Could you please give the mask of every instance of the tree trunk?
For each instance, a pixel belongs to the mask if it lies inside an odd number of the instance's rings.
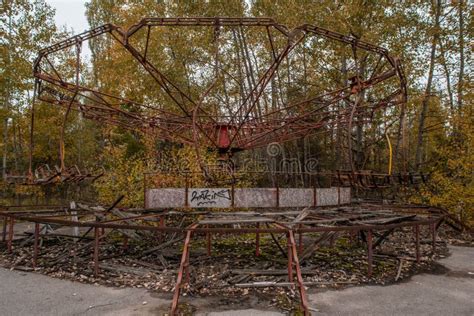
[[[417,171],[419,170],[423,161],[422,155],[423,151],[423,132],[425,125],[425,121],[428,109],[428,103],[430,98],[432,82],[434,70],[436,54],[436,48],[439,36],[439,20],[441,13],[441,0],[436,0],[436,4],[433,4],[435,11],[434,33],[432,39],[431,46],[431,50],[429,71],[427,83],[422,103],[422,109],[420,115],[419,121],[417,142],[416,155],[416,165],[415,167]]]
[[[458,96],[458,111],[461,111],[461,109],[463,105],[463,88],[464,66],[464,29],[463,6],[463,0],[459,0],[458,10],[459,14],[459,46],[460,60],[460,64],[458,84],[457,90]]]
[[[400,159],[395,159],[400,162],[399,163],[399,170],[404,170],[402,171],[406,172],[406,155],[405,150],[406,146],[405,141],[405,132],[406,128],[405,123],[405,117],[406,105],[402,103],[399,119],[399,126],[397,134],[397,141],[395,147],[395,157]]]
[[[5,117],[3,121],[3,146],[2,169],[2,176],[4,180],[6,180],[7,172],[6,173],[7,163],[8,141],[8,127],[10,104],[11,90],[10,92],[11,86],[11,80],[10,75],[12,74],[7,74],[6,79],[6,93],[4,103],[4,109]],[[8,28],[8,43],[6,60],[7,68],[10,68],[11,60],[10,52],[11,52],[12,27],[12,13],[11,9],[8,9],[9,13]]]
[[[449,70],[445,56],[445,52],[442,41],[440,39],[439,44],[441,61],[446,78],[447,84],[447,90],[449,99],[449,103],[452,116],[453,114],[454,116],[454,102],[452,89],[451,84],[451,80]]]

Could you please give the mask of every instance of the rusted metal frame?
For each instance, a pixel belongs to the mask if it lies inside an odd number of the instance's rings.
[[[400,81],[400,88],[401,92],[402,100],[400,100],[400,103],[406,103],[407,99],[407,93],[406,80],[403,67],[400,62],[398,58],[391,57],[387,52],[383,53],[383,54],[387,60],[396,72],[397,75]]]
[[[266,29],[267,34],[269,41],[272,52],[273,60],[276,60],[277,56],[274,45],[273,40],[273,38],[271,34],[269,26],[267,26]],[[278,70],[277,71],[278,73]]]
[[[49,216],[53,216],[57,213],[64,214],[64,211],[66,211],[66,209],[51,210],[43,210],[40,209],[32,211],[26,210],[16,210],[0,211],[0,216],[37,216],[39,217],[43,215]],[[77,210],[80,211],[86,212],[85,210]]]
[[[97,100],[95,100],[85,95],[83,95],[83,96],[92,101],[103,105],[106,106],[107,109],[111,109],[122,114],[127,117],[138,120],[143,120],[143,117],[135,115],[129,112],[123,110],[118,107],[115,107],[104,99],[101,94],[96,91],[91,91],[94,95],[102,101],[103,102],[97,102]],[[142,106],[144,105],[139,105]]]
[[[42,58],[50,54],[72,46],[78,41],[85,41],[102,34],[110,32],[118,28],[118,27],[112,24],[105,24],[96,28],[84,32],[64,40],[57,43],[46,48],[40,50],[37,58],[35,59],[33,67],[36,71]]]
[[[153,106],[144,104],[134,101],[128,99],[122,98],[100,91],[96,90],[80,85],[80,91],[87,91],[92,93],[98,97],[103,101],[106,102],[103,97],[103,96],[111,98],[116,100],[122,103],[129,103],[152,110],[159,112],[160,115],[166,117],[170,116],[179,119],[177,120],[186,118],[171,112],[170,112],[157,108]],[[75,85],[71,83],[67,82],[62,82],[57,80],[50,76],[40,73],[35,73],[34,76],[39,79],[43,80],[69,92],[74,92]],[[126,112],[128,115],[132,115],[130,113]],[[84,96],[90,99],[91,98],[84,95]],[[97,99],[92,101],[97,102]],[[112,107],[114,109],[118,108]]]
[[[118,108],[112,106],[104,101],[102,102],[95,100],[84,94],[78,92],[77,94],[85,98],[90,100],[95,103],[99,105],[87,104],[78,102],[74,102],[74,99],[68,98],[70,100],[52,100],[41,98],[40,99],[46,102],[56,104],[60,104],[73,102],[77,107],[76,111],[81,112],[85,114],[93,115],[97,116],[99,112],[103,113],[106,112],[110,115],[111,113],[124,115],[130,119],[136,120],[142,123],[143,119],[142,117],[136,116],[131,113],[125,111]],[[48,91],[51,95],[52,91],[48,89],[44,91]],[[86,112],[91,111],[91,108],[95,112],[91,113]],[[94,94],[95,94],[95,91],[90,91]]]
[[[321,120],[320,122],[316,122],[312,127],[306,126],[299,129],[290,133],[287,129],[294,129],[294,126],[291,125],[291,121],[292,122],[298,121],[299,118],[296,118],[287,123],[274,129],[269,130],[259,134],[255,137],[250,139],[243,143],[239,144],[240,147],[245,148],[258,147],[267,144],[265,137],[269,136],[273,134],[279,135],[279,141],[286,141],[305,136],[312,134],[324,133],[327,131],[318,131],[317,129],[327,124],[327,121]],[[281,134],[275,134],[279,132]]]
[[[169,80],[168,78],[149,62],[147,60],[143,60],[143,56],[133,47],[126,41],[121,43],[142,65],[145,69],[155,80],[160,86],[171,98],[174,102],[183,112],[186,116],[191,117],[191,115],[185,107],[184,104],[180,103],[175,97],[168,86],[169,83],[172,87],[176,90],[183,100],[186,99],[192,104],[196,106],[195,102],[180,89]],[[201,131],[215,147],[217,145],[214,139],[206,133],[204,129],[198,125],[198,127]],[[210,118],[217,124],[213,117]]]
[[[132,124],[134,123],[129,121],[125,122],[122,120],[118,119],[114,119],[113,116],[108,116],[105,114],[101,115],[95,114],[91,114],[93,115],[83,112],[82,111],[83,116],[88,119],[94,120],[98,122],[104,122],[108,123],[113,126],[118,126],[128,130],[140,132],[145,132],[141,129],[139,128],[142,126],[136,126],[140,124]]]
[[[301,107],[309,104],[318,100],[321,100],[322,106],[304,115],[299,117],[300,119],[303,117],[308,117],[314,113],[318,114],[322,109],[330,106],[330,105],[346,98],[353,94],[350,90],[351,89],[350,85],[337,90],[310,98],[305,100],[294,103],[275,111],[272,111],[264,115],[264,117],[271,116],[276,114],[280,112],[286,111],[291,108],[296,107]],[[395,70],[390,70],[383,73],[376,77],[366,81],[361,82],[361,90],[364,90],[370,87],[395,75]],[[328,96],[332,97],[328,100],[324,101],[323,98]],[[289,114],[286,114],[281,120],[287,119],[288,115]],[[337,110],[333,112],[341,112],[341,110]],[[248,121],[251,122],[252,120]]]
[[[373,245],[373,249],[377,248],[394,230],[394,228],[393,228],[386,231],[377,239]]]
[[[105,33],[118,29],[118,27],[114,25],[109,23],[110,24],[105,24],[95,28],[91,30],[86,31],[59,42],[48,47],[40,50],[39,53],[41,55],[48,55],[52,53],[72,46],[78,41],[85,41],[98,36]]]
[[[125,33],[122,32],[118,32],[123,35]],[[116,36],[112,33],[111,32],[112,36],[114,36],[114,37]],[[120,41],[119,38],[118,40]],[[214,20],[215,22],[215,19]],[[237,135],[237,134],[236,133],[236,135]]]
[[[301,271],[301,268],[299,262],[297,249],[293,231],[289,229],[288,234],[288,242],[291,246],[291,253],[289,257],[292,257],[295,266],[297,283],[298,285],[300,296],[301,305],[303,309],[304,315],[311,315],[309,311],[308,300],[307,298]],[[288,281],[291,282],[293,281]]]
[[[260,17],[252,18],[213,17],[190,17],[168,18],[162,17],[164,18],[144,18],[137,24],[130,27],[127,32],[127,36],[131,36],[140,30],[144,26],[212,26],[216,24],[216,21],[223,26],[272,26],[279,27],[281,32],[286,31],[284,27],[278,24],[271,18],[264,18]]]
[[[46,219],[34,217],[26,216],[8,215],[14,218],[30,222],[48,224],[59,224],[64,226],[77,227],[85,227],[115,229],[135,230],[139,230],[154,231],[154,230],[167,232],[182,232],[183,228],[167,227],[158,227],[139,225],[125,225],[111,224],[96,222],[83,222],[75,221],[63,220],[52,218]]]
[[[235,135],[237,135],[245,121],[248,119],[251,112],[257,103],[260,97],[267,85],[271,80],[274,74],[277,70],[280,64],[283,60],[288,54],[296,45],[296,44],[292,45],[287,45],[284,50],[280,53],[263,75],[259,80],[257,84],[248,94],[240,106],[236,113],[240,113],[245,105],[247,104],[251,96],[255,94],[255,99],[252,104],[248,108],[246,113],[235,132]],[[234,118],[231,120],[231,124],[234,123]],[[232,138],[231,144],[233,140]]]
[[[293,259],[292,246],[290,242],[290,233],[289,231],[286,233],[287,237],[287,257],[288,261],[287,265],[288,273],[288,282],[293,283]]]
[[[418,225],[428,225],[433,223],[439,221],[439,218],[434,218],[430,219],[414,221],[392,224],[368,225],[364,225],[342,226],[334,226],[330,227],[326,226],[316,227],[304,227],[296,231],[305,232],[317,232],[338,231],[346,231],[369,230],[375,230],[373,231],[381,230],[385,230],[395,228],[406,227]]]
[[[352,146],[353,140],[352,135],[353,137],[353,128],[352,126],[354,115],[358,106],[363,103],[364,96],[363,92],[363,87],[360,80],[360,71],[358,63],[356,45],[358,41],[356,38],[351,45],[356,71],[356,78],[354,86],[351,90],[351,92],[355,91],[355,99],[352,103],[347,129],[347,133],[348,153],[351,170],[354,173],[356,169],[355,163],[353,157],[353,151]]]
[[[257,137],[249,140],[245,143],[240,146],[244,147],[248,144],[254,142],[259,139],[270,134],[282,129],[288,127],[290,128],[292,123],[302,120],[303,118],[311,116],[311,115],[316,113],[317,114],[321,109],[326,107],[336,102],[341,101],[339,100],[343,98],[346,96],[336,96],[330,101],[325,105],[317,109],[307,113],[304,115],[285,120],[283,125],[277,128],[268,131],[263,134],[265,135],[260,135]],[[324,122],[324,118],[319,122]],[[348,88],[347,86],[346,88],[340,90],[344,90]]]
[[[289,125],[279,127],[275,130],[269,130],[260,134],[256,137],[240,144],[238,143],[240,147],[238,148],[255,148],[259,147],[264,146],[273,138],[278,139],[279,142],[284,142],[298,138],[304,137],[310,134],[313,135],[325,133],[326,131],[315,130],[325,125],[325,121],[321,123],[310,126],[308,125],[304,127],[297,127]]]
[[[202,172],[204,173],[205,177],[209,177],[208,176],[207,172],[201,158],[200,153],[198,134],[197,127],[203,132],[203,128],[198,124],[197,119],[197,114],[200,109],[202,105],[204,100],[211,91],[217,82],[217,77],[209,86],[204,93],[200,98],[192,112],[192,123],[193,137],[196,156],[200,167]],[[213,145],[218,146],[215,139],[212,141]],[[207,136],[207,133],[204,134]],[[207,138],[210,139],[210,137]]]
[[[28,173],[29,181],[32,182],[34,177],[33,172],[33,161],[34,139],[34,134],[35,112],[35,107],[37,91],[38,91],[39,81],[38,79],[35,79],[31,107],[30,127],[29,136],[29,150]]]
[[[60,135],[60,172],[63,172],[65,169],[65,165],[64,161],[65,157],[65,148],[64,142],[65,132],[65,128],[67,121],[68,116],[70,112],[72,104],[74,101],[79,91],[79,77],[80,61],[80,57],[82,41],[77,39],[76,46],[76,87],[72,98],[67,108],[61,128]]]
[[[234,135],[231,139],[230,143],[231,145],[242,128],[263,92],[278,67],[283,60],[289,53],[302,39],[302,38],[292,44],[289,43],[273,62],[259,80],[255,87],[248,94],[236,112],[236,113],[240,113],[245,105],[247,104],[253,94],[256,97],[252,104],[248,107],[246,112],[242,120],[237,127]],[[231,124],[233,124],[235,120],[231,119]]]
[[[259,144],[259,142],[264,142],[262,143],[267,144],[265,137],[273,134],[278,135],[286,140],[291,139],[295,136],[307,135],[311,133],[315,134],[319,133],[323,133],[325,131],[308,131],[308,129],[315,129],[323,126],[327,123],[328,117],[323,117],[320,121],[309,124],[302,126],[296,125],[292,125],[302,119],[302,117],[298,117],[291,120],[291,122],[286,121],[286,122],[282,120],[280,125],[270,128],[263,130],[259,133],[249,134],[254,137],[244,142],[238,144],[243,147],[253,146],[253,144]],[[292,134],[287,130],[293,130]]]
[[[317,127],[309,127],[304,130],[298,130],[291,133],[285,134],[285,129],[279,129],[279,133],[275,134],[279,141],[284,142],[309,135],[315,135],[327,133],[327,131],[317,131],[313,130]],[[245,142],[245,146],[241,146],[240,148],[247,149],[256,148],[264,146],[268,143],[268,138],[264,138],[269,136],[273,133],[269,133],[259,138],[258,143],[257,141],[253,142]],[[318,127],[324,126],[324,124],[319,126]]]
[[[33,205],[0,205],[0,212],[3,212],[8,211],[8,213],[14,212],[18,212],[45,211],[51,211],[50,209],[46,210],[40,210],[43,208],[58,208],[58,211],[63,210],[68,208],[68,205],[52,204],[54,205],[42,204],[37,204]],[[22,210],[20,209],[25,209],[23,208],[27,208],[27,210]]]
[[[357,41],[356,46],[361,49],[370,51],[375,52],[379,54],[387,54],[387,50],[383,48],[358,39],[354,37],[345,35],[319,27],[314,25],[308,24],[303,25],[296,28],[303,30],[307,32],[311,32],[337,41],[342,42],[346,44],[352,44]]]
[[[94,116],[93,119],[105,121],[113,125],[120,126],[127,129],[137,131],[146,132],[140,128],[144,127],[140,124],[144,122],[139,118],[134,119],[138,122],[138,124],[126,123],[125,121],[115,120],[109,115],[100,116],[100,120],[95,111],[93,115],[85,113],[85,117],[90,116]],[[176,135],[173,131],[165,128],[160,125],[153,124],[153,127],[155,127],[159,130],[165,133],[170,133],[168,134],[177,136],[171,137],[172,136],[161,135],[161,137],[170,140],[174,140],[178,137],[185,143],[189,144],[193,144],[192,140],[191,140],[183,135]],[[54,100],[54,101],[40,97],[40,100],[50,103],[55,104],[61,103],[65,103],[66,101],[63,102]],[[110,113],[114,113],[125,114],[119,111],[117,112],[115,108],[110,108]],[[81,112],[81,110],[73,108],[72,110],[76,111]],[[87,107],[91,107],[91,105],[82,105]],[[99,108],[102,110],[107,110],[104,108]],[[78,104],[75,101],[74,104]]]
[[[453,225],[449,222],[454,222],[457,226],[460,226],[454,229],[464,231],[470,232],[474,232],[472,228],[471,228],[463,222],[458,219],[443,208],[439,207],[434,207],[428,206],[432,209],[438,212],[438,214],[442,214],[444,217],[444,219],[448,225]],[[440,226],[442,222],[441,221],[437,223],[436,228]]]
[[[402,84],[401,85],[402,94],[401,92],[402,98],[402,100],[400,100],[400,103],[406,103],[408,98],[407,94],[407,90],[405,74],[404,71],[403,66],[399,60],[397,58],[396,61],[396,67],[398,76]]]
[[[171,227],[160,227],[140,225],[131,225],[96,222],[80,222],[56,219],[52,218],[47,219],[24,216],[15,216],[9,215],[9,216],[30,222],[52,224],[60,224],[64,226],[81,227],[86,227],[115,229],[157,231],[170,232],[183,232],[183,228]],[[204,233],[209,232],[213,233],[230,234],[238,232],[243,233],[254,233],[258,232],[263,233],[281,233],[286,231],[282,229],[270,228],[269,229],[263,228],[258,229],[252,228],[241,228],[237,229],[233,228],[207,228],[202,227],[194,229],[197,233]]]
[[[163,111],[152,106],[141,104],[133,101],[112,96],[105,93],[81,86],[80,87],[80,91],[87,91],[91,92],[96,96],[100,95],[104,95],[108,97],[112,97],[118,100],[122,101],[122,103],[130,103],[147,108],[157,111],[166,116],[173,116],[178,119],[182,119],[182,117],[170,112]],[[40,79],[46,81],[70,92],[72,92],[69,87],[74,88],[76,87],[69,83],[63,83],[59,82],[50,76],[46,76],[43,74],[38,73],[34,75]],[[133,118],[142,120],[144,118],[133,116],[132,114],[114,107],[109,104],[101,97],[99,98],[104,102],[103,104],[112,110],[120,112],[125,115]],[[91,100],[96,103],[101,103],[96,100],[92,99],[86,95],[80,94],[83,96]],[[91,105],[82,105],[84,106],[91,107]],[[107,108],[100,108],[105,110]],[[165,120],[162,117],[161,120]]]
[[[64,81],[60,75],[57,71],[56,69],[47,56],[44,56],[44,57],[47,62],[51,67],[53,71],[56,75],[58,77],[59,81],[64,82]]]
[[[331,31],[312,25],[307,24],[300,27],[307,32],[311,32],[333,39],[343,42],[347,44],[353,44],[357,47],[364,50],[372,51],[384,56],[388,60],[392,66],[396,71],[400,81],[402,92],[403,100],[406,101],[406,81],[403,69],[400,63],[394,58],[389,55],[387,50],[383,48],[357,39],[353,37],[346,36],[336,32]]]
[[[178,305],[181,288],[181,284],[183,280],[183,273],[187,270],[186,266],[189,265],[189,245],[191,241],[191,237],[194,231],[194,229],[198,227],[197,223],[193,224],[187,229],[185,241],[183,247],[182,255],[176,283],[175,284],[175,291],[173,297],[171,308],[171,315],[175,315],[178,310]],[[189,276],[189,270],[187,274]]]
[[[366,89],[366,88],[377,84],[394,76],[397,74],[396,69],[392,69],[382,73],[378,76],[367,80],[360,83],[361,87],[361,89]]]
[[[96,227],[94,229],[94,251],[93,255],[94,263],[94,276],[97,277],[98,277],[99,269],[99,246],[100,246],[99,242],[100,236],[99,229],[100,228]]]
[[[124,195],[120,195],[112,204],[112,205],[102,212],[101,211],[101,215],[105,217],[108,214],[121,202],[124,197]],[[93,228],[91,226],[79,239],[78,241],[80,241],[86,237],[90,232]],[[105,223],[105,221],[101,220],[99,220],[98,212],[94,212],[93,215],[95,215],[96,221],[97,222]],[[102,228],[102,232],[101,230],[102,236],[104,233],[104,228]]]
[[[146,40],[144,53],[143,58],[145,62],[147,54],[147,53],[149,45],[150,34],[151,30],[151,26],[148,25],[147,30],[147,35]]]
[[[17,219],[37,223],[56,224],[60,224],[64,226],[91,227],[117,229],[146,230],[151,231],[176,232],[182,232],[183,228],[169,227],[161,227],[138,225],[124,225],[110,224],[98,222],[81,222],[53,219],[46,219],[8,214],[7,216]],[[364,225],[342,226],[337,226],[305,227],[292,229],[296,232],[316,232],[339,231],[370,230],[385,230],[395,228],[419,225],[426,225],[439,222],[440,218],[433,218],[431,219],[383,225]],[[194,228],[193,230],[198,233],[204,233],[208,232],[225,234],[240,233],[285,233],[288,229],[280,223],[273,223],[282,228],[261,228],[257,229],[253,228],[222,228],[204,227]]]
[[[192,104],[195,105],[194,101],[175,85],[161,72],[153,65],[142,55],[129,43],[127,38],[125,38],[121,41],[119,41],[125,49],[129,51],[131,54],[144,68],[155,80],[158,84],[174,102],[183,112],[186,116],[191,117],[191,115],[186,108],[184,104],[178,101],[171,91],[169,85],[177,91],[180,96],[183,100],[185,99]]]
[[[42,216],[44,215],[40,214],[42,215],[31,214],[34,215],[38,218],[40,218],[44,220],[59,218],[66,217],[66,218],[71,216],[71,214],[66,214],[60,213],[62,214],[51,214]],[[90,216],[96,214],[94,213],[90,213],[82,214],[78,213],[77,216]],[[81,210],[76,210],[79,211]]]
[[[276,60],[277,56],[274,45],[273,44],[273,38],[269,27],[266,27],[267,31],[268,41],[270,42],[270,46],[272,50],[273,60]],[[276,71],[276,76],[277,74],[278,80],[279,88],[281,88],[281,79],[280,77],[279,66]],[[283,100],[280,101],[283,103]],[[281,97],[280,95],[280,99],[282,99]],[[284,34],[287,35],[287,34],[288,33]]]
[[[341,69],[334,65],[326,58],[323,55],[319,54],[317,59],[313,60],[314,64],[328,73],[336,71],[337,72],[341,72]],[[327,43],[325,46],[320,48],[323,51],[327,50],[329,45]],[[347,71],[350,72],[351,68],[348,68]],[[313,35],[315,34],[310,34]]]
[[[380,69],[383,69],[384,64],[385,66],[386,61],[384,61],[381,65],[380,63],[382,59],[382,58],[386,57],[382,54],[379,54],[379,57],[376,64],[373,69],[371,75],[370,73],[369,79],[372,79],[377,72],[377,71],[380,65]]]
[[[142,215],[134,216],[130,217],[113,219],[104,221],[101,221],[101,223],[113,223],[117,222],[126,221],[139,220],[151,217],[160,217],[163,215],[161,214],[144,214]]]
[[[287,258],[287,254],[282,247],[277,239],[273,233],[270,233],[270,235],[273,241],[285,258],[286,256]],[[268,228],[270,227],[268,223],[265,223],[266,227]]]
[[[40,68],[40,72],[39,73],[35,73],[34,76],[37,80],[39,77],[50,78],[50,80],[60,83],[56,84],[62,88],[68,89],[68,85],[72,86],[72,92],[73,93],[75,85],[59,79],[56,79],[54,75],[42,68]],[[48,87],[47,86],[43,87],[42,87],[38,90],[40,95],[43,91],[47,91]],[[62,97],[68,97],[68,101],[71,98],[67,96],[63,93],[57,93]],[[69,89],[67,92],[71,92]],[[37,74],[38,76],[35,75]]]

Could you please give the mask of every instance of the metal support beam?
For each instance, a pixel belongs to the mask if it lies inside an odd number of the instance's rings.
[[[305,316],[311,315],[309,311],[308,301],[306,295],[303,278],[302,277],[301,268],[299,262],[296,244],[294,236],[294,232],[290,230],[288,233],[288,242],[290,245],[291,251],[291,255],[288,257],[292,257],[295,267],[298,287],[299,289],[301,305]]]
[[[303,233],[301,232],[298,233],[299,238],[298,245],[298,254],[301,255],[302,255],[303,251],[304,251],[303,238]],[[299,227],[301,230],[302,225],[300,223]]]
[[[183,273],[187,270],[186,266],[189,265],[189,247],[191,239],[193,233],[193,229],[197,227],[197,224],[193,224],[187,231],[186,234],[185,243],[184,241],[182,256],[180,266],[178,271],[178,275],[176,283],[175,288],[171,309],[171,315],[176,315],[178,309],[178,305],[181,288],[181,285],[183,281]],[[189,271],[187,271],[187,277],[189,277]]]

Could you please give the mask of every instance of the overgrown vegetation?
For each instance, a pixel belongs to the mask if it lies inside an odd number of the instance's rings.
[[[412,194],[411,200],[443,206],[467,222],[474,218],[473,153],[474,138],[472,104],[472,51],[468,48],[473,38],[472,16],[473,6],[469,1],[366,1],[360,0],[342,1],[239,1],[143,1],[139,2],[90,0],[87,4],[87,16],[91,29],[108,22],[127,27],[147,16],[268,16],[291,27],[307,23],[318,25],[383,46],[402,58],[408,83],[409,102],[405,105],[378,113],[371,123],[363,126],[361,136],[355,137],[354,158],[357,168],[386,172],[389,158],[384,135],[387,131],[394,148],[394,171],[423,171],[431,174],[430,183]],[[32,64],[39,49],[69,35],[54,26],[54,11],[43,1],[9,0],[2,3],[0,25],[0,78],[2,137],[2,174],[20,174],[28,171],[29,133],[33,87]],[[75,114],[69,117],[66,133],[66,164],[90,169],[103,165],[107,174],[95,185],[99,199],[110,204],[119,194],[127,194],[123,205],[136,206],[143,204],[143,173],[186,159],[188,171],[201,171],[194,148],[181,147],[136,133],[94,123]],[[168,100],[161,97],[152,81],[143,78],[141,71],[126,53],[117,53],[106,40],[90,42],[91,58],[89,67],[84,67],[80,79],[88,85],[140,101],[143,97],[153,98],[166,109],[175,106]],[[282,148],[284,157],[300,160],[310,158],[318,160],[318,170],[349,169],[348,136],[328,130],[325,134],[285,144]],[[156,40],[173,41],[173,53],[161,54],[167,49],[156,44],[150,55],[173,81],[183,86],[190,80],[189,69],[207,54],[196,54],[195,49],[207,53],[209,39],[192,40],[175,30],[164,30]],[[59,132],[65,112],[37,101],[32,166],[59,164]],[[323,79],[318,77],[317,65],[309,63],[306,76],[328,86],[344,79],[329,70]],[[74,55],[59,56],[64,69],[70,71],[74,62]],[[329,58],[322,63],[339,71],[345,61]],[[154,180],[167,185],[181,185],[178,179],[171,176]],[[314,50],[309,49],[298,52],[315,61],[323,58]],[[217,164],[217,154],[202,152],[209,164]],[[264,149],[241,155],[268,158]],[[271,58],[249,50],[251,58]],[[303,96],[301,91],[291,90],[295,98]],[[189,93],[194,97],[200,92],[190,89]],[[396,122],[388,128],[385,122]],[[277,84],[285,86],[285,80]]]

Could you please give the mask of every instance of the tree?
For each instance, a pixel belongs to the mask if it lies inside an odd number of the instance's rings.
[[[37,52],[40,48],[50,44],[56,38],[56,28],[53,20],[54,10],[43,1],[5,0],[2,4],[0,31],[1,36],[0,40],[1,50],[0,69],[1,73],[0,90],[2,105],[1,117],[3,134],[2,149],[2,177],[6,177],[7,172],[24,167],[25,159],[21,159],[24,155],[26,150],[25,141],[28,134],[27,127],[22,121],[27,110],[31,103],[33,87],[32,64]],[[8,163],[11,151],[13,152],[14,166]]]

